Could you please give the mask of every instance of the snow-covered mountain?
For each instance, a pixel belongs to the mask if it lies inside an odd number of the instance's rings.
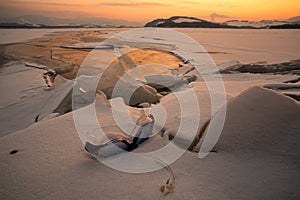
[[[167,19],[162,19],[162,18],[154,20],[145,24],[145,27],[187,27],[210,28],[300,28],[300,24],[294,23],[298,20],[300,20],[300,16],[299,18],[292,18],[289,20],[282,21],[276,20],[263,20],[255,22],[254,21],[242,20],[241,21],[237,20],[232,20],[222,23],[212,22],[201,19],[195,18],[196,17],[179,16],[175,16]]]
[[[179,16],[174,16],[167,19],[162,19],[162,18],[154,20],[145,24],[145,27],[199,27],[220,28],[227,28],[228,26],[229,25],[211,22],[193,17]]]
[[[300,16],[296,16],[291,18],[290,18],[285,21],[296,24],[300,24]]]
[[[240,20],[242,21],[236,20],[232,20],[225,22],[227,25],[239,27],[246,27],[263,28],[267,28],[273,26],[279,26],[287,24],[289,24],[288,22],[275,20],[266,20],[256,21]]]

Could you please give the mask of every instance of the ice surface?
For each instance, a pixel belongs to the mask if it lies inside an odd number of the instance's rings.
[[[193,28],[191,29],[173,29],[188,35],[205,48],[216,63],[219,64],[231,61],[238,61],[242,63],[253,63],[262,61],[266,61],[269,63],[279,63],[299,59],[300,51],[300,45],[298,45],[300,40],[300,30],[272,30],[268,29],[254,30],[245,29],[241,30],[237,29],[197,29]]]
[[[66,31],[66,29],[4,29],[0,29],[0,36],[1,34],[0,40],[0,44],[9,44],[23,42],[37,38],[40,38],[46,35],[57,32],[62,32]],[[72,29],[67,29],[68,31],[76,31],[81,30],[79,31],[90,30],[95,30],[93,29],[78,29],[70,28]],[[111,36],[111,31],[110,34],[106,34],[102,36],[104,37],[108,37]]]
[[[43,70],[34,69],[25,67],[23,63],[17,62],[12,62],[14,63],[9,63],[2,67],[0,71],[0,90],[1,94],[0,103],[0,132],[2,136],[26,127],[34,123],[35,119],[43,105],[51,93],[51,91],[44,91],[45,84],[42,78],[42,74]]]

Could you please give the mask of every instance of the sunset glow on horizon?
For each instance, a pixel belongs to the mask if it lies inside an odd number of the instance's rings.
[[[176,15],[185,16],[191,16],[208,20],[223,21],[234,19],[260,20],[265,19],[276,19],[280,20],[300,15],[300,2],[297,0],[287,0],[283,1],[269,0],[247,0],[243,1],[229,0],[218,1],[200,0],[179,0],[153,1],[149,0],[129,1],[115,0],[111,1],[105,0],[55,0],[50,2],[42,0],[0,0],[0,17],[16,17],[24,15],[42,15],[46,16],[67,18],[88,17],[99,17],[119,19],[131,21],[143,22],[157,18],[165,18]]]

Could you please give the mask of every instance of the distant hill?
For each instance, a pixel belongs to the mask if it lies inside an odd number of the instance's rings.
[[[129,26],[140,26],[143,24],[136,22],[132,22],[124,20],[104,18],[87,17],[85,18],[76,18],[72,19],[62,18],[49,17],[38,15],[25,15],[25,16],[6,18],[0,18],[0,27],[19,27],[23,28],[23,27],[27,28],[52,27],[104,27]]]
[[[179,16],[174,16],[167,19],[156,19],[152,21],[145,24],[145,27],[190,27],[209,28],[230,28],[230,26],[226,24],[222,24],[213,22],[211,22],[193,17]]]
[[[267,28],[273,26],[280,26],[288,24],[288,22],[275,20],[265,20],[257,21],[239,20],[229,20],[231,21],[226,21],[225,23],[232,26],[242,27],[246,27],[263,28]]]
[[[300,24],[300,16],[297,16],[290,18],[285,21],[287,21],[291,23],[298,24]]]
[[[299,24],[295,23],[299,19],[298,17],[292,18],[288,21],[268,20],[262,20],[257,22],[253,22],[246,20],[231,20],[223,23],[211,22],[206,20],[200,19],[194,17],[180,16],[174,16],[167,19],[159,18],[161,19],[156,19],[145,24],[145,27],[178,27],[176,28],[184,27],[207,28],[232,28],[243,29],[247,28],[252,29],[262,29],[266,28],[279,29],[296,29],[300,28],[300,22]]]
[[[225,24],[241,28],[245,28],[249,27],[261,29],[299,29],[300,27],[300,23],[295,23],[295,21],[290,20],[292,21],[284,20],[286,21],[272,20],[263,20],[259,21],[237,20],[232,20],[225,22]]]

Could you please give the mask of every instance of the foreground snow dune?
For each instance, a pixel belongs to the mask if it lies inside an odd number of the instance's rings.
[[[242,93],[228,103],[226,123],[220,139],[215,148],[216,153],[211,153],[204,159],[199,159],[196,153],[186,152],[181,158],[171,165],[173,169],[176,179],[174,192],[165,197],[159,192],[159,187],[163,180],[167,177],[167,173],[163,170],[145,174],[128,174],[113,170],[92,159],[83,151],[83,147],[77,135],[71,113],[52,119],[39,122],[24,130],[0,138],[0,172],[1,180],[0,199],[140,199],[262,199],[298,199],[300,195],[299,190],[299,154],[300,150],[298,146],[300,125],[298,119],[300,112],[300,104],[290,98],[270,90],[259,87],[253,87]],[[145,150],[151,149],[160,138],[152,138],[141,147]]]

